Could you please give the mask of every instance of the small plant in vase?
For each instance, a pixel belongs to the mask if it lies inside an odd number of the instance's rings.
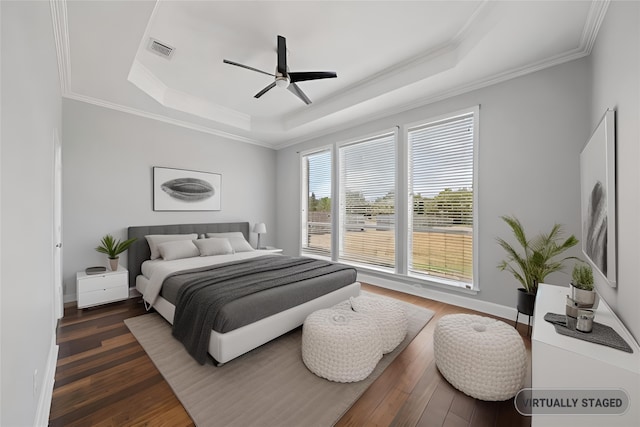
[[[118,267],[119,254],[126,250],[135,242],[136,238],[132,238],[124,241],[116,240],[112,235],[108,234],[102,238],[99,246],[95,248],[95,250],[108,256],[111,270],[116,271]]]
[[[590,265],[582,263],[578,263],[573,267],[571,287],[572,293],[571,299],[581,307],[592,307],[595,302],[595,297],[593,272]]]

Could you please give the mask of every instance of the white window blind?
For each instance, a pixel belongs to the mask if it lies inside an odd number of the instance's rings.
[[[303,191],[302,200],[302,241],[301,250],[302,254],[331,257],[331,236],[332,232],[331,221],[332,160],[331,149],[302,156]]]
[[[474,117],[473,112],[450,119],[411,128],[408,132],[410,170],[409,175],[410,207],[409,236],[409,273],[433,276],[468,284],[473,282],[473,213]]]
[[[394,271],[395,264],[395,133],[390,133],[347,145],[339,147],[340,229],[339,260],[376,267]]]

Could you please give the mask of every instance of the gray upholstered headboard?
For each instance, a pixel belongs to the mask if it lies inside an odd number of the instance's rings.
[[[129,287],[135,287],[135,279],[141,272],[141,267],[142,263],[150,258],[151,253],[145,236],[156,234],[184,234],[197,233],[198,235],[208,233],[239,231],[243,233],[248,242],[249,240],[249,222],[235,222],[233,223],[216,223],[194,224],[161,225],[143,226],[133,226],[128,228],[128,238],[136,237],[137,239],[128,250]]]

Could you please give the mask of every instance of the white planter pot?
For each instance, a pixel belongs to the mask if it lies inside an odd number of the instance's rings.
[[[591,307],[594,305],[596,297],[596,291],[589,291],[577,288],[571,284],[571,299],[578,303],[580,307]]]

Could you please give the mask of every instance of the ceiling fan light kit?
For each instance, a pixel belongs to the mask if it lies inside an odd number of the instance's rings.
[[[286,88],[288,87],[290,83],[288,78],[280,76],[278,77],[276,77],[275,83],[277,87],[282,88]]]
[[[284,36],[277,35],[277,61],[276,74],[269,73],[249,66],[225,59],[223,59],[223,63],[236,66],[254,71],[274,77],[274,81],[259,92],[253,97],[259,98],[274,87],[285,88],[287,89],[306,104],[311,104],[311,101],[296,83],[298,82],[338,77],[336,72],[328,71],[298,72],[289,72],[286,55],[286,40]]]

